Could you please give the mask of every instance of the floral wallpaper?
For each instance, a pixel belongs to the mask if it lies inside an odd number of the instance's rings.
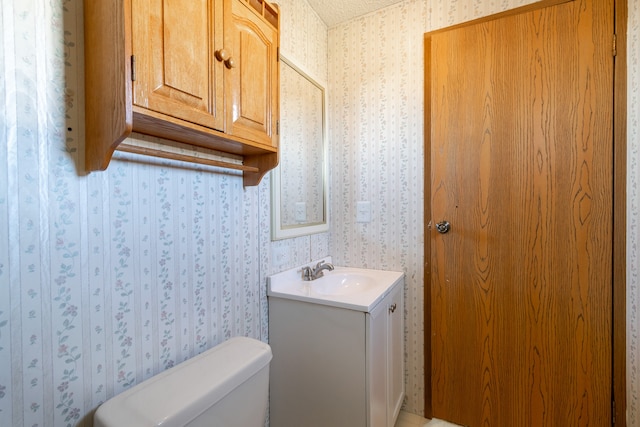
[[[628,0],[627,65],[627,170],[627,324],[627,426],[640,426],[640,315],[639,311],[640,305],[640,0]]]
[[[423,89],[423,36],[428,16],[428,3],[415,1],[403,2],[329,29],[329,98],[331,219],[330,240],[331,254],[336,264],[405,272],[405,375],[406,391],[405,410],[420,414],[424,413],[423,236]],[[356,222],[357,201],[370,201],[372,222]]]
[[[62,426],[91,425],[92,410],[108,398],[234,335],[244,335],[268,341],[266,276],[328,254],[328,234],[270,243],[270,181],[267,176],[258,187],[243,188],[241,176],[232,171],[117,153],[106,172],[83,173],[84,139],[83,17],[81,0],[3,0],[0,7],[0,158],[0,426]],[[299,21],[306,24],[306,44],[289,47],[313,71],[326,77],[326,27],[308,7],[296,5]],[[272,264],[271,247],[285,247],[288,257],[278,265]],[[286,31],[295,31],[297,23],[289,17]],[[314,54],[308,53],[308,46],[316,46]]]
[[[91,425],[92,410],[109,397],[236,334],[268,340],[265,276],[331,254],[336,264],[398,270],[406,272],[406,411],[423,412],[423,371],[422,248],[423,242],[422,183],[422,36],[424,32],[523,4],[523,0],[408,0],[328,29],[304,0],[282,0],[282,50],[329,87],[331,232],[271,243],[269,176],[257,187],[242,188],[242,179],[233,172],[119,153],[106,172],[82,173],[84,96],[82,0],[3,0],[0,4],[0,242],[0,426],[62,426]],[[640,425],[639,279],[640,209],[640,146],[640,80],[640,0],[629,0],[628,355],[628,425]],[[371,201],[372,222],[356,223],[356,201]]]

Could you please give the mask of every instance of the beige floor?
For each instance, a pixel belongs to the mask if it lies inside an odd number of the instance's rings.
[[[396,422],[395,427],[458,427],[457,425],[440,420],[434,419],[430,420],[414,414],[402,411],[401,411]]]

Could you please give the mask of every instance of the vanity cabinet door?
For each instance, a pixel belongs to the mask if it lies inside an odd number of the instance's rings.
[[[368,345],[369,417],[369,427],[393,427],[404,399],[404,357],[403,318],[404,314],[403,299],[403,284],[401,281],[368,315]]]
[[[389,297],[387,297],[376,306],[371,312],[367,314],[368,328],[368,345],[367,350],[369,393],[368,397],[369,413],[369,427],[388,427],[387,405],[388,400],[387,395],[388,337],[387,331],[388,325],[388,305]]]
[[[225,22],[225,43],[232,55],[232,59],[225,62],[225,74],[226,96],[228,105],[226,133],[269,146],[277,147],[277,122],[279,114],[279,84],[278,47],[279,43],[278,32],[263,19],[257,16],[243,0],[226,0],[230,2],[231,13],[227,14],[229,20]]]
[[[403,283],[401,283],[393,292],[390,296],[388,319],[388,371],[388,410],[387,414],[388,418],[388,426],[393,426],[401,408],[404,400],[405,393],[404,370],[404,302]]]
[[[216,52],[224,50],[223,15],[223,2],[215,0],[132,0],[132,46],[134,66],[133,87],[133,104],[140,107],[220,131],[224,131],[224,109],[223,62],[216,60]]]

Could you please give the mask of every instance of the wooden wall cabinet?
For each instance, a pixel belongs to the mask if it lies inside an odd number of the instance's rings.
[[[124,141],[132,131],[243,157],[242,165],[223,164],[243,171],[244,185],[257,185],[265,173],[278,164],[279,77],[279,10],[263,0],[86,0],[85,6],[86,170],[106,170],[115,149],[137,152],[144,152]],[[146,154],[186,160],[180,157],[153,152]]]

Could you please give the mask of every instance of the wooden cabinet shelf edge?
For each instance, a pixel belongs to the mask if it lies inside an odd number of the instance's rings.
[[[258,169],[258,172],[243,171],[243,181],[245,186],[257,185],[265,174],[278,164],[278,136],[274,133],[271,146],[227,133],[142,107],[134,104],[131,58],[133,54],[132,27],[132,0],[89,0],[84,3],[85,40],[85,129],[85,168],[88,172],[106,169],[118,145],[135,132],[244,157],[243,164]],[[260,18],[272,25],[278,25],[278,16],[274,14],[274,8],[261,0],[250,0],[254,3],[263,4],[269,16]],[[269,95],[274,100],[270,112],[273,123],[278,119],[278,91],[274,89]],[[279,79],[277,66],[273,78]],[[247,4],[246,0],[229,0],[236,1]],[[280,44],[276,39],[275,48]]]

